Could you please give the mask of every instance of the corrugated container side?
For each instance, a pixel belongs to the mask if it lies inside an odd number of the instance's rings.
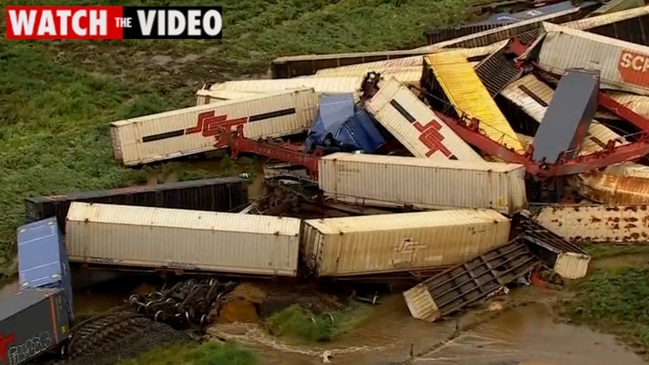
[[[440,96],[444,96],[449,100],[458,116],[466,115],[480,120],[481,129],[487,137],[519,152],[523,150],[522,144],[517,139],[514,131],[509,122],[504,116],[489,93],[485,86],[467,60],[460,52],[445,52],[430,55],[426,57],[424,67],[428,64],[434,73],[435,86],[425,85],[429,91],[441,88]]]
[[[492,210],[451,210],[443,211],[408,213],[306,220],[303,224],[312,228],[304,239],[312,239],[304,245],[316,251],[304,251],[305,255],[317,257],[318,263],[316,270],[317,276],[349,276],[408,271],[454,265],[507,243],[510,232],[510,220]]]
[[[283,79],[307,75],[313,75],[317,70],[361,64],[385,62],[394,62],[394,64],[400,64],[402,58],[407,58],[420,56],[429,53],[437,51],[437,48],[431,51],[427,50],[415,49],[416,50],[387,51],[331,54],[290,56],[277,58],[271,63],[270,72],[273,79]],[[479,46],[488,46],[495,41],[482,40]],[[510,36],[498,39],[502,41],[510,38]],[[403,63],[413,62],[408,60]]]
[[[643,65],[649,65],[649,47],[564,27],[548,23],[542,24],[547,32],[540,48],[538,59],[539,66],[546,71],[557,74],[564,74],[568,68],[587,68],[601,70],[601,83],[603,89],[612,89],[632,92],[644,95],[649,95],[649,66],[646,70]]]
[[[84,203],[73,202],[68,213],[66,243],[71,261],[136,268],[203,271],[259,275],[286,276],[297,276],[300,224],[300,219],[257,215],[197,211]]]
[[[260,93],[242,92],[223,90],[215,90],[211,91],[207,89],[201,89],[196,92],[197,100],[196,105],[214,104],[221,103],[225,101],[232,100],[245,99],[258,97]]]
[[[572,279],[579,279],[586,276],[591,259],[589,256],[577,253],[563,252],[558,255],[554,266],[553,270],[563,278]]]
[[[308,273],[312,275],[317,275],[317,272],[321,258],[322,257],[318,254],[322,252],[321,248],[323,244],[323,236],[319,234],[315,228],[306,224],[302,224],[301,239],[301,250],[302,260]]]
[[[368,201],[380,201],[402,206],[411,205],[416,207],[434,209],[457,208],[489,208],[510,215],[526,208],[527,203],[524,178],[525,172],[523,165],[495,163],[472,163],[457,161],[440,161],[428,159],[394,156],[363,155],[336,153],[321,158],[319,162],[319,184],[325,194],[339,200],[346,199],[364,199]]]
[[[210,103],[209,90],[201,89],[197,91],[196,95],[197,99],[196,104],[197,106],[209,104]]]
[[[440,317],[439,309],[425,284],[419,284],[414,287],[404,292],[403,293],[404,298],[412,317],[429,322],[433,322]]]
[[[353,77],[364,76],[369,72],[377,72],[383,75],[391,74],[396,72],[413,71],[420,72],[421,66],[421,61],[422,57],[418,56],[413,58],[405,58],[400,60],[417,60],[416,63],[414,61],[410,64],[398,66],[375,66],[376,63],[355,65],[336,68],[323,69],[316,72],[315,77]],[[377,64],[381,64],[390,61],[384,61]]]
[[[124,156],[122,148],[123,142],[121,141],[119,128],[112,125],[109,128],[111,143],[113,150],[113,158],[119,161],[122,162],[124,161]]]
[[[307,77],[305,78],[300,78],[273,80],[248,80],[228,81],[223,83],[211,85],[210,91],[222,90],[246,92],[276,92],[300,88],[312,88],[319,94],[354,93],[359,91],[364,77]]]
[[[623,105],[632,110],[638,114],[646,118],[649,118],[649,96],[638,95],[615,91],[609,91],[605,93],[617,102]]]
[[[17,240],[19,284],[21,289],[52,288],[62,288],[66,297],[68,314],[73,319],[73,297],[71,277],[66,250],[63,242],[63,238],[59,231],[56,218],[53,217],[24,225],[17,229]]]
[[[544,83],[540,81],[533,75],[527,75],[506,87],[501,93],[505,98],[522,109],[527,114],[537,122],[541,123],[549,104],[555,92]],[[582,144],[581,153],[590,153],[601,150],[604,145],[611,139],[620,140],[624,144],[628,143],[624,138],[610,129],[603,125],[598,120],[593,120],[588,129],[588,135]],[[533,95],[527,95],[529,91]]]
[[[554,95],[554,91],[544,83],[539,80],[533,75],[527,75],[507,86],[500,94],[512,103],[517,106],[538,123],[541,123],[548,106]],[[624,137],[616,133],[596,120],[593,120],[589,127],[587,136],[582,145],[580,154],[587,154],[602,150],[609,140],[616,140],[618,145],[625,145],[629,143]],[[645,177],[649,176],[649,167],[634,163],[625,163],[623,164],[618,164],[607,167],[607,172],[625,176]]]
[[[649,204],[649,188],[648,179],[630,176],[619,176],[606,173],[577,174],[577,192],[583,197],[591,201],[606,204],[631,205],[638,205]]]
[[[2,298],[3,313],[0,314],[0,332],[7,337],[3,338],[12,340],[3,352],[2,364],[26,364],[30,360],[56,348],[60,344],[69,338],[70,325],[67,315],[64,295],[60,289],[27,289]]]
[[[394,78],[389,78],[387,81],[366,105],[366,110],[371,113],[378,122],[382,125],[405,147],[416,157],[425,157],[433,159],[458,159],[464,161],[471,161],[480,162],[485,160],[476,152],[440,119],[435,114],[428,106],[418,99],[416,95],[405,86]]]
[[[228,212],[244,206],[249,203],[247,180],[239,178],[214,178],[156,185],[136,186],[125,188],[97,191],[73,193],[65,195],[31,197],[25,198],[25,209],[27,220],[31,222],[56,216],[60,232],[65,234],[65,222],[70,203],[74,201],[94,203],[141,206]]]
[[[214,150],[214,137],[220,125],[244,125],[244,136],[252,139],[285,136],[302,132],[308,129],[317,113],[318,97],[312,89],[300,89],[296,90],[262,95],[255,99],[233,100],[214,105],[209,104],[115,122],[110,125],[118,130],[120,145],[113,147],[122,150],[122,162],[126,165],[136,165]]]
[[[632,205],[601,205],[562,205],[545,207],[541,209],[535,219],[549,230],[569,241],[576,243],[609,243],[626,244],[645,243],[649,242],[649,223],[646,219],[649,208],[645,205],[636,206]]]

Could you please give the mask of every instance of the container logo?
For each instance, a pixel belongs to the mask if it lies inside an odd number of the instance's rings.
[[[209,111],[198,114],[198,121],[196,126],[186,129],[185,134],[201,133],[205,137],[213,137],[217,135],[221,129],[231,129],[236,126],[244,124],[249,120],[245,117],[228,120],[227,115],[222,115],[216,116],[214,111]]]
[[[393,249],[393,252],[400,254],[416,255],[417,252],[428,247],[426,245],[418,242],[410,238],[404,238],[398,246]]]
[[[627,83],[649,87],[649,55],[645,55],[629,51],[624,50],[621,54],[618,67],[622,80]]]
[[[421,133],[419,139],[429,150],[426,154],[427,158],[439,151],[440,152],[450,159],[455,159],[455,158],[449,149],[443,144],[444,136],[440,132],[442,125],[434,119],[424,125],[418,122],[414,122],[412,125]]]
[[[7,336],[4,336],[1,332],[0,335],[0,361],[1,359],[3,363],[7,361],[8,350],[7,352],[9,345],[11,345],[15,340],[15,334],[11,334]]]

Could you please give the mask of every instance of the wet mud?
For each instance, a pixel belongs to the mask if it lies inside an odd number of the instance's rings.
[[[369,318],[334,342],[309,345],[290,345],[270,336],[263,327],[263,312],[274,311],[278,308],[263,309],[264,303],[274,306],[290,305],[291,300],[281,301],[298,288],[275,284],[261,285],[244,284],[236,288],[225,302],[213,325],[208,330],[208,336],[238,341],[257,352],[265,365],[301,365],[322,364],[326,357],[333,364],[350,365],[404,364],[408,363],[450,365],[608,365],[613,363],[629,365],[645,364],[642,358],[616,341],[614,336],[594,332],[587,328],[559,322],[554,311],[556,301],[571,294],[531,286],[510,291],[508,296],[494,298],[489,302],[453,318],[433,323],[428,323],[411,318],[400,292],[381,298],[381,304],[371,308]],[[155,280],[142,285],[127,277],[89,288],[75,290],[75,306],[78,313],[98,312],[119,305],[133,292],[147,292],[159,285]],[[14,291],[17,287],[16,283],[2,289],[3,295]],[[159,339],[150,338],[155,343],[176,338],[171,336]],[[128,356],[129,351],[126,347],[122,356]],[[141,349],[153,344],[135,346]]]
[[[363,324],[335,342],[310,346],[290,346],[268,336],[260,326],[249,324],[216,324],[208,332],[214,336],[240,341],[260,353],[265,365],[302,365],[321,364],[326,356],[333,364],[350,365],[404,364],[409,363],[456,365],[608,365],[614,363],[633,365],[645,364],[642,358],[616,341],[614,336],[597,333],[585,328],[558,322],[553,309],[557,300],[566,297],[564,293],[540,289],[534,286],[511,291],[509,296],[499,298],[455,318],[434,323],[419,321],[410,317],[401,295],[392,295],[383,299],[382,303]]]

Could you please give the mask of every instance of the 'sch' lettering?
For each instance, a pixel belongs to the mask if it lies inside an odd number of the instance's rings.
[[[649,55],[637,53],[632,51],[624,50],[621,53],[618,65],[618,70],[623,81],[630,84],[638,85],[644,87],[649,87]]]
[[[439,132],[443,126],[440,123],[433,119],[425,125],[418,122],[413,123],[414,127],[421,133],[419,139],[429,150],[426,154],[427,157],[429,157],[438,151],[444,154],[449,159],[452,155],[451,151],[447,147],[443,145],[444,136]]]
[[[217,135],[222,128],[228,129],[226,128],[232,129],[237,126],[246,123],[248,119],[247,117],[238,118],[230,120],[227,119],[227,115],[223,115],[215,116],[215,111],[211,111],[207,112],[199,113],[197,125],[185,130],[185,134],[201,133],[205,137],[213,137]]]

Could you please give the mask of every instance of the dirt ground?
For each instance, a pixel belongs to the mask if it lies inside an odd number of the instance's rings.
[[[280,283],[264,282],[245,282],[238,285],[227,297],[216,311],[212,313],[217,324],[233,323],[260,323],[264,319],[294,304],[298,304],[315,314],[331,311],[342,310],[345,306],[345,300],[333,295],[319,291],[313,286],[288,286]]]

